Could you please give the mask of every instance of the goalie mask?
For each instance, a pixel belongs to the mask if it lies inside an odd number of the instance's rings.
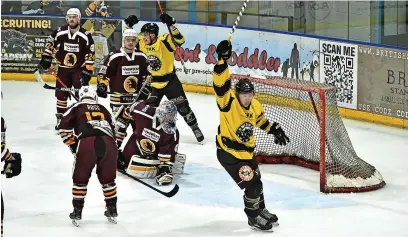
[[[97,98],[97,94],[94,88],[90,86],[82,86],[80,90],[79,91],[79,101],[88,100],[92,101],[97,102],[98,96]]]
[[[177,108],[174,103],[173,101],[167,100],[162,103],[156,108],[155,117],[157,118],[161,125],[163,130],[168,134],[174,134],[176,130],[177,112]]]

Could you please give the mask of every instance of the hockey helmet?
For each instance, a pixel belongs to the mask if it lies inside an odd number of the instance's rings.
[[[247,78],[243,78],[239,80],[235,86],[236,93],[254,93],[254,86],[252,82]]]
[[[79,91],[79,101],[83,101],[85,99],[93,100],[93,101],[97,102],[98,97],[96,92],[94,88],[90,86],[82,86]]]
[[[168,134],[173,134],[175,131],[176,124],[177,118],[177,108],[174,102],[169,100],[165,100],[167,101],[164,101],[156,108],[155,115],[162,126],[163,130]]]
[[[157,24],[155,23],[146,23],[146,24],[142,26],[141,31],[141,33],[154,33],[156,36],[157,37],[159,32],[159,28]]]
[[[137,39],[138,35],[135,30],[131,29],[126,29],[123,33],[123,39],[124,41],[126,37],[136,37]]]
[[[79,9],[77,8],[70,8],[67,12],[66,16],[66,20],[68,20],[68,16],[72,15],[76,15],[80,21],[81,17],[81,13]]]

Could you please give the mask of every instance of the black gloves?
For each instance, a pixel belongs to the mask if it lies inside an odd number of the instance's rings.
[[[222,59],[225,61],[226,61],[231,57],[232,53],[232,46],[231,42],[227,40],[223,40],[217,45],[216,52],[218,55],[218,60]]]
[[[50,68],[52,61],[52,56],[48,55],[42,55],[39,65],[38,69],[42,69],[46,70]]]
[[[275,137],[274,142],[276,143],[274,144],[285,145],[290,142],[289,138],[286,135],[279,123],[275,122],[274,122],[269,132],[269,134],[273,134]]]
[[[160,15],[160,18],[161,22],[167,24],[167,26],[171,26],[175,24],[176,22],[175,18],[172,17],[166,13],[164,13]]]
[[[11,153],[11,157],[8,159],[4,161],[4,172],[1,173],[4,173],[6,176],[6,178],[11,178],[15,176],[18,176],[21,172],[21,162],[22,162],[20,153]]]
[[[136,24],[140,21],[139,20],[137,16],[135,15],[131,15],[129,16],[124,20],[127,26],[131,28]]]
[[[82,68],[81,77],[81,85],[84,86],[89,86],[89,81],[91,80],[92,72],[91,70],[87,70],[85,67],[83,70]]]
[[[107,98],[107,88],[106,84],[102,83],[98,83],[97,86],[97,94],[98,96],[103,98]]]

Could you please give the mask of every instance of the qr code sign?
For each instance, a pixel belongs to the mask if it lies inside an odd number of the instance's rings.
[[[335,86],[337,90],[336,95],[338,106],[356,109],[357,101],[357,52],[355,48],[354,54],[352,48],[353,47],[357,48],[353,45],[343,44],[336,42],[326,42],[326,44],[321,42],[321,47],[320,51],[323,53],[323,57],[322,67],[320,73],[321,82],[322,82]]]

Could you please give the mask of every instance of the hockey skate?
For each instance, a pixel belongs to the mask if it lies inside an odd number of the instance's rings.
[[[79,227],[79,222],[82,218],[82,215],[83,205],[79,205],[75,206],[73,211],[69,216],[72,221],[72,224],[77,227]]]
[[[267,218],[261,214],[257,215],[259,216],[253,217],[248,216],[248,225],[252,228],[250,229],[265,231],[270,231],[271,233],[273,225],[272,224],[272,220]]]
[[[203,144],[204,136],[201,130],[198,126],[199,125],[196,125],[191,127],[195,136],[197,140],[200,144]]]
[[[163,163],[158,166],[158,174],[156,177],[156,183],[161,186],[162,185],[167,185],[171,184],[173,180],[172,165],[167,163]]]
[[[269,212],[266,208],[264,209],[262,209],[261,214],[263,216],[269,220],[273,221],[272,222],[272,225],[276,227],[277,226],[279,226],[278,219],[277,215],[274,214]]]
[[[107,218],[109,222],[116,224],[117,224],[117,220],[116,217],[118,216],[117,211],[116,203],[114,204],[110,204],[112,205],[107,206],[105,211],[104,214]]]

